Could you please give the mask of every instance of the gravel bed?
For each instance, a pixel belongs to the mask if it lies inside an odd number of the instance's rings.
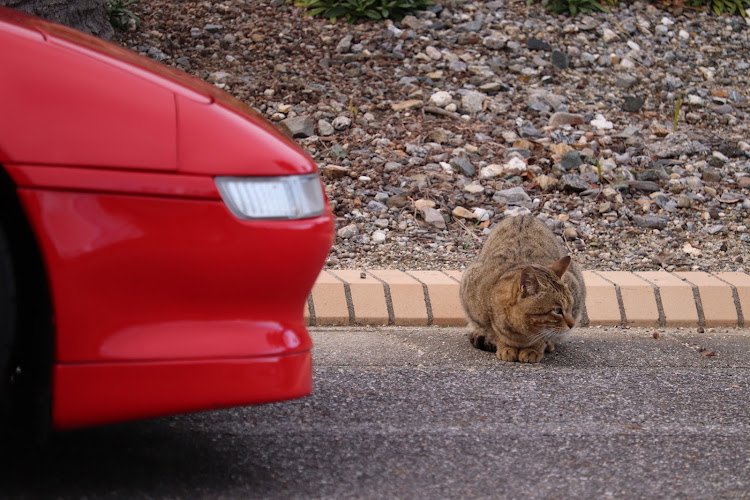
[[[330,268],[462,269],[476,256],[491,226],[506,216],[530,212],[543,218],[564,239],[575,259],[589,270],[747,271],[750,242],[750,27],[739,17],[722,17],[694,11],[667,11],[642,2],[622,4],[611,14],[555,16],[523,1],[447,1],[397,22],[349,24],[309,18],[299,8],[281,1],[182,2],[149,0],[131,7],[143,21],[139,28],[117,34],[115,42],[213,83],[251,106],[294,137],[320,167],[337,220],[337,238],[326,265]]]

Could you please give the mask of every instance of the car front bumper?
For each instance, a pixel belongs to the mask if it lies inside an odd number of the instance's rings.
[[[313,346],[303,320],[304,305],[333,241],[333,218],[330,212],[310,220],[243,221],[231,214],[217,193],[211,179],[167,175],[175,181],[154,182],[154,174],[143,174],[141,182],[112,181],[120,192],[107,192],[106,182],[91,182],[85,190],[68,176],[61,176],[69,185],[54,189],[44,185],[63,182],[38,180],[39,172],[52,170],[30,167],[13,169],[22,202],[37,236],[47,268],[55,317],[55,368],[53,372],[53,423],[60,429],[215,408],[260,403],[308,395],[312,385],[310,350]],[[186,183],[185,189],[173,187],[180,182]]]

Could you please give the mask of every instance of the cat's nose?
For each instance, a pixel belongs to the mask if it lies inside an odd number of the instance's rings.
[[[569,328],[573,328],[575,325],[575,320],[571,314],[566,314],[568,313],[564,314],[564,319]]]

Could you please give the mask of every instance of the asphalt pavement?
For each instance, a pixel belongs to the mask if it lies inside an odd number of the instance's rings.
[[[314,329],[315,395],[291,402],[218,411],[82,430],[58,435],[44,451],[4,450],[0,475],[0,498],[431,498],[750,498],[750,329],[694,329],[581,328],[538,365],[499,362],[492,354],[471,348],[462,328],[423,328]]]

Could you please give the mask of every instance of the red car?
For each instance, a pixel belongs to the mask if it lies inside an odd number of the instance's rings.
[[[0,401],[5,412],[46,418],[56,430],[192,411],[283,400],[308,395],[312,386],[311,342],[303,317],[306,300],[333,242],[334,223],[315,163],[286,137],[244,105],[206,83],[88,35],[0,7],[0,361]]]

